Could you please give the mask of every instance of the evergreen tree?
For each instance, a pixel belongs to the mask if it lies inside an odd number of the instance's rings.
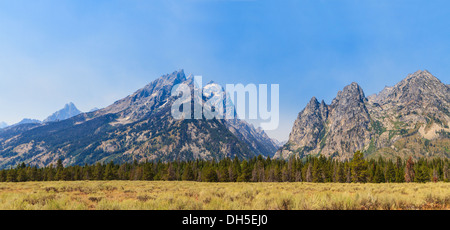
[[[414,181],[417,182],[421,183],[428,182],[430,181],[430,177],[428,168],[425,162],[419,162],[415,170],[416,170],[415,177]]]
[[[103,178],[103,167],[101,163],[100,165],[99,161],[95,166],[94,171],[94,176],[93,174],[94,178],[92,179],[97,180],[102,180]]]
[[[8,171],[6,179],[7,182],[14,182],[18,181],[16,179],[16,171],[15,169],[12,169],[8,170]]]
[[[64,167],[61,159],[58,159],[57,162],[56,168],[56,172],[55,179],[58,180],[64,180],[64,176],[63,173]]]
[[[342,183],[344,183],[346,180],[346,175],[344,165],[342,163],[338,163],[338,172],[337,176],[338,174],[337,182]]]
[[[323,174],[323,170],[322,165],[321,165],[319,160],[314,160],[313,166],[313,170],[312,175],[313,179],[312,181],[316,183],[324,182]]]
[[[187,181],[193,181],[195,179],[194,172],[190,164],[188,162],[185,168],[182,176],[182,180]]]
[[[357,151],[356,153],[355,151],[351,164],[352,182],[361,183],[365,183],[367,178],[367,162],[364,160],[363,153],[359,151]]]
[[[17,181],[19,182],[23,182],[27,181],[27,177],[25,168],[22,168],[22,167],[18,169],[17,172]]]
[[[216,172],[213,168],[208,166],[209,167],[205,167],[202,174],[204,177],[203,181],[206,182],[218,182],[218,177]]]
[[[247,161],[245,160],[243,160],[241,167],[241,173],[239,177],[238,178],[238,182],[249,182],[251,178],[251,169]]]
[[[176,175],[174,167],[172,163],[169,163],[167,171],[167,178],[169,181],[173,181],[176,180]]]
[[[389,161],[386,166],[385,175],[385,181],[391,183],[396,182],[396,173],[394,164],[390,161]]]
[[[116,179],[115,173],[115,169],[114,169],[115,167],[113,162],[111,162],[113,161],[109,162],[106,166],[104,174],[104,180],[112,180]]]
[[[383,183],[387,180],[385,180],[384,170],[383,170],[381,165],[377,165],[375,166],[376,168],[375,172],[374,181],[372,182],[379,183]]]
[[[20,163],[14,168],[0,170],[0,181],[19,182],[23,181],[80,180],[190,180],[209,182],[249,182],[261,182],[265,181],[276,182],[298,182],[302,181],[309,182],[334,182],[345,183],[356,182],[360,183],[369,182],[377,183],[390,182],[412,182],[449,181],[449,160],[440,158],[430,159],[421,158],[415,163],[410,156],[406,163],[399,158],[395,161],[382,159],[365,161],[361,152],[356,152],[352,160],[341,162],[331,158],[319,157],[308,157],[302,161],[296,158],[292,158],[287,161],[278,159],[274,160],[269,158],[265,159],[260,156],[245,160],[225,158],[217,162],[215,160],[209,161],[198,160],[191,162],[174,161],[170,162],[137,162],[115,165],[112,161],[107,164],[96,163],[95,165],[86,165],[82,166],[76,165],[63,167],[62,160],[57,161],[56,168],[51,164],[47,167],[40,168]]]

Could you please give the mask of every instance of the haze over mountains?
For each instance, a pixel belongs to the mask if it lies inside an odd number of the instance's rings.
[[[66,104],[63,109],[60,110],[51,115],[42,122],[52,122],[64,120],[75,116],[80,114],[81,113],[71,101],[70,103]]]
[[[55,164],[58,159],[62,159],[65,165],[69,165],[113,161],[119,162],[130,161],[160,160],[164,161],[169,160],[218,159],[226,157],[250,158],[259,155],[270,156],[278,149],[277,143],[271,139],[261,130],[256,129],[251,125],[242,120],[210,120],[200,119],[174,120],[171,114],[171,107],[176,98],[171,96],[173,86],[183,82],[193,88],[193,79],[185,76],[182,70],[158,78],[143,88],[103,109],[87,113],[83,113],[68,119],[40,124],[36,123],[21,125],[0,130],[0,168],[14,166],[21,162],[41,166]],[[206,99],[204,94],[202,100]],[[60,115],[65,113],[56,113]]]
[[[42,123],[59,121],[67,119],[75,116],[80,114],[81,113],[72,102],[71,102],[67,104],[60,110],[59,110],[48,117],[42,121],[41,121],[37,119],[26,118],[22,119],[19,123],[14,124],[10,126],[15,126],[25,124],[38,124]],[[0,122],[0,129],[5,128],[7,128],[9,125],[4,122]]]
[[[19,122],[11,126],[15,126],[25,124],[37,124],[41,123],[41,121],[36,119],[26,118],[23,119]]]
[[[313,97],[304,110],[300,112],[292,130],[288,142],[276,153],[275,157],[287,159],[292,156],[304,157],[310,155],[322,155],[336,158],[341,160],[350,159],[355,151],[361,150],[369,157],[417,157],[450,157],[450,87],[442,82],[427,71],[419,71],[409,75],[403,80],[394,86],[383,89],[379,94],[366,97],[361,87],[355,82],[343,88],[329,106]]]

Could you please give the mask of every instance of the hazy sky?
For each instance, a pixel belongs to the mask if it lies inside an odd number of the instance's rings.
[[[362,0],[344,1],[336,0],[282,1],[244,1],[210,0],[163,1],[63,0],[46,1],[38,0],[0,0],[0,120],[12,124],[26,117],[41,120],[71,101],[81,110],[87,111],[95,107],[104,107],[130,94],[160,76],[182,68],[188,74],[202,75],[205,82],[213,80],[221,84],[233,83],[280,84],[281,114],[280,129],[268,133],[273,137],[286,140],[296,117],[313,95],[329,103],[344,86],[357,81],[368,95],[378,92],[386,85],[394,85],[408,74],[420,69],[427,69],[445,83],[450,84],[450,2],[446,0],[441,1],[387,0]]]

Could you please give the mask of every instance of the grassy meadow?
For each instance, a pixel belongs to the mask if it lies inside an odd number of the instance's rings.
[[[83,181],[61,182],[44,182],[0,183],[0,210],[7,210],[161,210],[331,210],[385,210],[450,209],[450,183],[388,183],[382,184],[308,183],[212,183],[190,182],[156,181]]]

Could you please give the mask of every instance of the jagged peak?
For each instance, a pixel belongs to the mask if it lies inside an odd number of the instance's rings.
[[[72,102],[68,102],[70,103],[66,103],[64,107],[65,108],[76,108],[75,104]]]
[[[186,77],[183,69],[179,69],[181,70],[175,71],[171,74],[165,76],[168,76],[170,79],[170,77],[175,76],[175,79],[186,80]]]
[[[347,89],[355,89],[359,91],[362,91],[362,89],[358,83],[354,82],[350,83],[352,84],[346,86],[345,88],[344,86],[344,91],[347,87]]]
[[[361,95],[363,97],[365,97],[363,89],[360,86],[360,85],[355,82],[352,82],[351,84],[344,88],[344,92],[346,90],[354,92]]]
[[[68,102],[70,103],[66,103],[64,107],[61,109],[57,111],[45,119],[44,122],[51,122],[60,120],[64,120],[77,115],[81,113],[81,111],[75,106],[73,102]]]
[[[450,101],[450,89],[436,77],[432,75],[429,71],[425,70],[419,70],[412,74],[410,74],[404,79],[395,85],[390,93],[388,97],[388,101],[394,101],[399,99],[404,102],[409,101],[415,101],[417,105],[426,101],[433,101],[441,99],[441,100]]]
[[[313,96],[310,101],[309,103],[319,104],[319,103],[316,97],[314,96]]]
[[[151,82],[143,88],[134,93],[135,94],[139,94],[143,91],[150,91],[154,90],[155,86],[157,88],[166,86],[170,86],[183,82],[187,80],[183,69],[180,69],[180,70],[172,72],[171,74],[167,74],[163,75],[155,80]]]
[[[344,87],[345,88],[341,91],[339,91],[336,97],[333,101],[334,102],[338,101],[344,98],[351,99],[356,99],[362,101],[367,100],[365,96],[364,92],[360,86],[356,82],[352,82],[352,83]]]
[[[414,73],[409,75],[404,79],[395,85],[394,88],[404,88],[408,89],[423,88],[427,85],[431,84],[435,85],[433,90],[437,90],[436,86],[437,87],[440,87],[447,86],[443,83],[436,77],[426,70],[419,70]]]
[[[182,69],[175,71],[170,74],[166,74],[162,76],[158,79],[155,81],[167,81],[172,83],[176,81],[185,81],[186,79],[186,77],[183,69]]]
[[[11,126],[15,126],[23,124],[40,124],[41,122],[40,120],[29,118],[25,118],[23,119],[19,122]]]
[[[440,82],[440,80],[429,72],[428,70],[419,70],[411,74],[407,74],[409,75],[403,80],[409,81],[416,80],[431,80]]]
[[[313,96],[309,102],[308,103],[306,107],[309,108],[314,108],[312,109],[318,108],[320,104],[317,99],[317,98]]]

